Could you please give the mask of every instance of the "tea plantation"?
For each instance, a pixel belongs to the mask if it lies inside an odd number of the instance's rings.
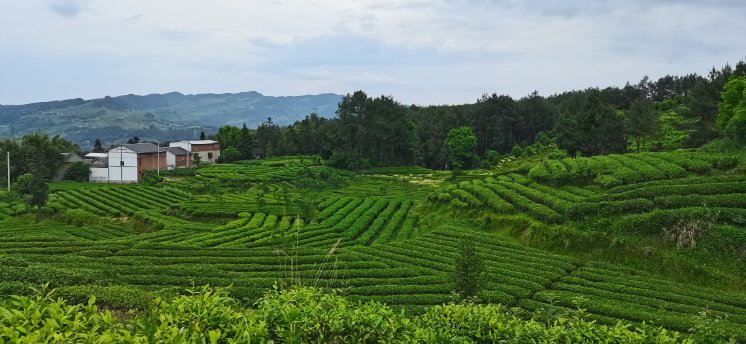
[[[293,285],[336,290],[344,302],[382,302],[396,320],[428,328],[458,306],[437,306],[461,301],[452,277],[465,240],[473,243],[484,265],[481,287],[473,303],[502,305],[490,316],[515,317],[514,321],[546,321],[543,332],[569,318],[610,329],[622,322],[633,333],[650,325],[665,333],[676,343],[704,334],[711,340],[746,341],[746,177],[740,157],[696,151],[615,155],[545,161],[509,170],[478,170],[460,175],[417,168],[380,168],[357,174],[330,168],[314,157],[289,157],[207,166],[188,176],[170,176],[150,186],[73,183],[54,183],[46,209],[40,216],[13,199],[0,205],[0,301],[15,307],[70,307],[42,297],[9,299],[9,295],[31,295],[45,283],[69,304],[84,303],[95,294],[97,307],[146,313],[171,305],[153,305],[153,297],[168,300],[198,286],[224,287],[233,313],[236,300],[248,313],[258,338],[284,339],[268,334],[266,326],[279,324],[265,308],[268,301],[282,297]],[[437,334],[410,330],[423,341],[443,339]],[[224,329],[214,338],[224,338],[231,330]],[[479,306],[469,312],[487,312]]]

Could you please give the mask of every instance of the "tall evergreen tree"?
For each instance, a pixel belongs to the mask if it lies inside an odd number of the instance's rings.
[[[254,156],[253,151],[253,143],[252,136],[250,132],[245,123],[244,123],[238,140],[237,147],[235,147],[239,150],[242,159],[253,159]]]
[[[418,159],[418,155],[416,129],[406,108],[391,97],[385,96],[370,99],[363,91],[358,91],[350,95],[345,96],[340,103],[337,113],[337,126],[339,139],[343,152],[339,152],[338,156],[345,156],[348,161],[352,156],[380,165],[391,165],[414,164]]]
[[[614,108],[600,100],[600,92],[596,89],[591,89],[584,97],[578,108],[571,112],[566,112],[561,115],[554,130],[556,135],[555,140],[559,147],[567,150],[572,155],[579,153],[586,156],[615,153],[621,153],[626,151],[626,141],[624,137],[623,117],[618,115]]]
[[[467,298],[475,297],[483,285],[484,281],[484,263],[483,259],[479,253],[476,244],[472,238],[464,238],[459,241],[460,252],[455,261],[455,268],[453,274],[453,278],[456,290],[462,297]]]
[[[533,140],[533,135],[530,131],[528,124],[543,114],[542,109],[525,106],[530,102],[525,99],[532,100],[536,98],[541,99],[536,92],[529,97],[516,102],[510,96],[493,94],[489,96],[485,95],[472,106],[465,109],[465,113],[471,117],[472,121],[471,125],[477,138],[476,154],[483,155],[489,150],[508,151],[513,144],[522,140]]]
[[[256,129],[256,143],[258,147],[263,149],[264,153],[268,156],[281,155],[284,153],[282,145],[283,140],[281,129],[273,122],[271,116]]]
[[[102,144],[99,138],[96,138],[93,148],[92,152],[97,153],[103,153],[104,151]]]
[[[337,112],[337,117],[339,121],[339,134],[345,150],[354,151],[359,155],[362,147],[362,142],[365,131],[363,124],[364,119],[370,100],[365,92],[358,90],[351,95],[347,94],[339,104]]]
[[[644,98],[638,98],[631,104],[631,108],[624,112],[624,116],[625,132],[634,140],[637,154],[640,152],[641,142],[644,138],[654,135],[656,133],[658,126],[657,116],[653,109],[652,103]]]
[[[554,126],[557,116],[555,111],[548,105],[543,97],[539,95],[537,91],[535,91],[526,97],[519,100],[516,104],[516,111],[518,116],[523,119],[523,135],[528,144],[533,144],[539,132],[550,131]]]

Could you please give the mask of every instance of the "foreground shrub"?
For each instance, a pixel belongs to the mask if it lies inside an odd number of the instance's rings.
[[[135,330],[138,336],[145,336],[149,342],[159,343],[163,342],[186,343],[214,343],[221,342],[244,343],[261,342],[268,334],[265,323],[259,320],[254,311],[250,310],[239,310],[236,301],[228,296],[225,290],[204,287],[200,290],[190,291],[190,295],[177,297],[169,302],[159,298],[155,299],[146,311],[135,320]]]
[[[401,314],[397,314],[388,306],[374,302],[362,304],[353,304],[338,295],[323,292],[317,289],[299,288],[283,291],[274,291],[267,294],[258,302],[259,314],[271,330],[271,337],[279,342],[296,343],[318,342],[323,343],[372,342],[396,342],[398,338],[408,335],[411,330],[410,321]]]
[[[127,321],[119,320],[109,311],[100,311],[96,305],[96,297],[91,297],[86,304],[68,305],[61,299],[54,299],[51,294],[42,294],[32,297],[15,296],[6,304],[0,304],[0,343],[273,343],[490,343],[494,342],[533,343],[693,343],[691,339],[684,335],[657,327],[625,325],[621,323],[611,326],[601,325],[578,318],[558,317],[547,323],[522,319],[500,305],[455,304],[432,307],[425,314],[413,317],[376,302],[354,303],[337,294],[309,288],[297,288],[281,291],[276,289],[269,292],[257,303],[257,309],[242,309],[224,290],[205,287],[169,301],[157,298],[148,303],[147,309]],[[717,338],[707,338],[708,342],[717,342]]]
[[[68,305],[61,299],[54,300],[49,293],[32,297],[13,296],[7,306],[0,306],[0,343],[78,343],[111,342],[137,342],[138,338],[125,329],[123,325],[108,311],[100,312],[95,304],[96,298],[92,296],[86,304]]]
[[[434,306],[416,320],[419,330],[416,340],[420,342],[440,343],[562,343],[692,343],[678,333],[659,328],[646,327],[632,327],[618,323],[613,326],[606,326],[575,318],[556,318],[549,326],[533,320],[524,320],[512,314],[501,305],[450,305]]]

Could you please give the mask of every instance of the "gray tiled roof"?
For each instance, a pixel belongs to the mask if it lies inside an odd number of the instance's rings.
[[[138,143],[136,144],[124,144],[123,146],[132,150],[139,154],[152,153],[156,153],[160,150],[162,152],[165,152],[165,147],[159,147],[161,148],[159,149],[157,145],[150,143]]]
[[[184,149],[180,147],[168,147],[166,149],[175,155],[179,156],[184,155],[188,155],[188,152]]]

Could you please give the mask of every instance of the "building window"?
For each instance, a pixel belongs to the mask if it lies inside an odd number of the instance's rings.
[[[212,152],[208,152],[208,159],[212,160],[213,158],[213,154]]]

